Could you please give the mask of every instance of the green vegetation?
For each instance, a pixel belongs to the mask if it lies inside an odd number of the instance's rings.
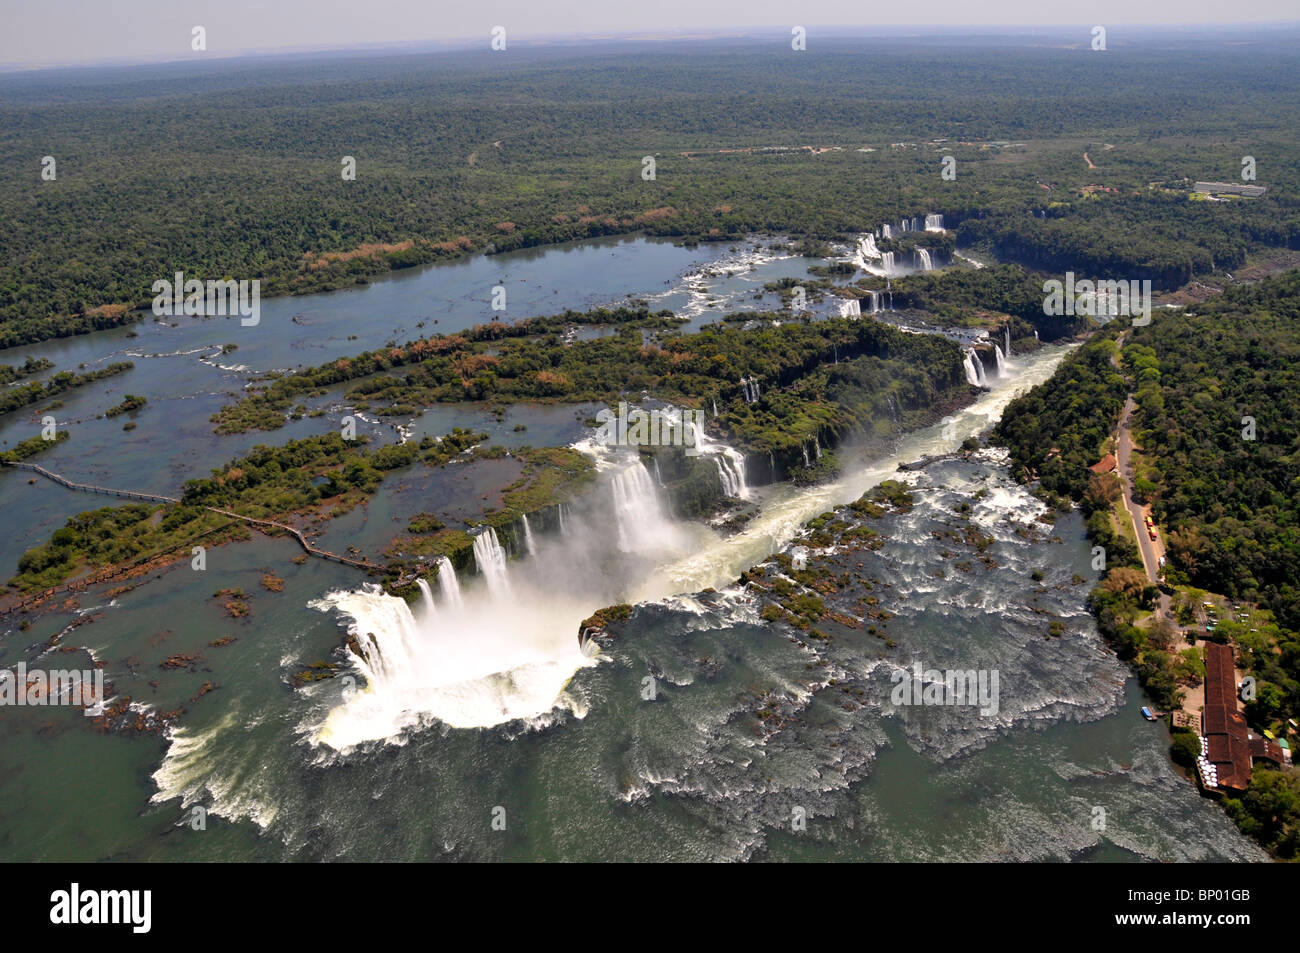
[[[22,378],[51,369],[55,366],[53,362],[45,358],[35,359],[29,356],[21,366],[0,365],[0,385],[7,385]]]
[[[1123,64],[1054,46],[948,46],[826,37],[804,56],[774,59],[752,42],[520,50],[488,64],[475,53],[337,57],[285,63],[215,64],[189,75],[164,66],[6,77],[0,84],[1,153],[0,348],[127,323],[151,300],[150,283],[179,270],[195,277],[262,278],[264,296],[346,287],[420,262],[636,231],[701,242],[783,230],[807,247],[903,216],[942,211],[962,246],[975,245],[1034,267],[1177,282],[1214,268],[1237,267],[1250,250],[1300,244],[1294,182],[1300,181],[1300,94],[1277,78],[1297,74],[1295,49],[1149,48]],[[1234,175],[1245,154],[1258,156],[1269,194],[1252,202],[1192,202],[1185,195],[1191,179]],[[56,155],[58,181],[41,181],[31,158]],[[341,180],[339,142],[358,159],[356,181]],[[953,155],[961,171],[953,182],[937,175],[942,156]],[[657,179],[642,181],[640,158],[657,157]],[[1133,90],[1161,89],[1158,101]]]
[[[129,394],[127,394],[122,402],[108,409],[105,413],[107,417],[112,418],[124,413],[138,410],[145,406],[147,402],[145,397]]]
[[[58,395],[100,380],[120,374],[132,369],[134,365],[129,362],[117,362],[98,370],[79,374],[65,371],[54,375],[46,382],[34,382],[21,386],[7,388],[0,393],[0,415],[38,402],[46,398]]]
[[[69,433],[65,430],[60,430],[55,432],[54,438],[50,441],[39,435],[24,440],[11,449],[0,453],[0,462],[19,462],[43,452],[64,441],[69,439]]]
[[[346,397],[382,413],[394,402],[406,413],[423,404],[477,400],[518,401],[615,402],[642,392],[693,407],[716,401],[720,427],[737,445],[771,463],[773,480],[787,473],[803,476],[805,450],[812,461],[816,445],[832,447],[850,433],[880,436],[934,415],[936,409],[968,396],[958,345],[941,337],[907,334],[873,321],[836,319],[808,324],[769,324],[748,330],[717,324],[690,334],[662,334],[651,343],[642,336],[647,324],[667,320],[643,310],[617,309],[506,324],[480,325],[466,333],[435,336],[281,377],[214,415],[217,431],[224,433],[280,427],[297,399],[343,381],[357,381]],[[568,323],[613,324],[620,329],[612,336],[566,344],[551,332]],[[739,382],[742,377],[762,380],[763,393],[758,403],[746,403]],[[824,458],[819,471],[824,477],[834,472],[834,458]],[[401,368],[401,377],[380,372]]]

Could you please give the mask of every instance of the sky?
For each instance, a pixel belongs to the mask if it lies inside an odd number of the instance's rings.
[[[452,41],[480,38],[487,45],[493,26],[505,26],[507,43],[589,34],[706,32],[766,26],[788,34],[793,24],[808,27],[810,41],[816,38],[815,25],[872,26],[1104,25],[1110,33],[1125,24],[1235,24],[1293,22],[1300,18],[1296,0],[1253,0],[1247,4],[1213,0],[926,0],[922,3],[874,3],[867,0],[489,0],[205,0],[0,0],[0,63],[7,66],[82,65],[115,61],[160,61],[190,58],[193,26],[204,26],[208,58],[262,51],[347,48],[355,45]]]

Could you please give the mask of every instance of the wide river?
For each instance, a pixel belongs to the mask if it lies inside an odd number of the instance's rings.
[[[853,559],[890,586],[880,594],[894,647],[837,638],[813,648],[757,621],[757,606],[732,586],[740,572],[788,544],[803,522],[894,476],[898,462],[951,449],[991,425],[1014,394],[1050,376],[1066,349],[1051,346],[1012,360],[971,407],[875,456],[848,453],[840,481],[805,491],[782,485],[753,492],[760,514],[737,535],[673,520],[620,461],[602,460],[601,481],[564,536],[542,537],[500,576],[465,579],[459,600],[443,590],[411,606],[363,587],[354,570],[314,560],[294,566],[292,542],[262,539],[212,550],[203,574],[179,568],[116,598],[85,598],[80,608],[43,617],[24,632],[6,618],[0,664],[63,667],[62,653],[41,653],[52,635],[93,652],[118,690],[147,711],[186,711],[166,735],[97,734],[75,709],[0,708],[0,833],[8,860],[360,859],[938,859],[1259,860],[1264,856],[1168,762],[1166,732],[1140,719],[1141,692],[1100,640],[1083,602],[1095,578],[1080,520],[1070,515],[1045,530],[1039,504],[1011,481],[995,452],[905,475],[918,497],[913,512],[880,521],[888,544]],[[81,481],[170,494],[260,442],[278,442],[335,428],[342,405],[273,433],[216,437],[207,418],[261,372],[298,367],[489,320],[493,286],[507,288],[508,319],[643,299],[701,323],[721,311],[775,304],[762,283],[807,274],[808,262],[753,243],[688,249],[633,237],[409,269],[354,291],[262,302],[261,324],[179,318],[1,353],[0,364],[46,356],[62,371],[132,359],[134,371],[64,396],[55,414],[72,438],[41,457],[41,464]],[[474,504],[475,481],[418,468],[388,477],[373,502],[330,525],[325,542],[372,551],[399,530],[396,514]],[[891,671],[913,664],[999,670],[1002,710],[991,720],[960,709],[901,710],[887,706]],[[414,422],[416,435],[474,426],[505,446],[570,444],[583,438],[584,407],[515,407],[499,419],[480,407],[435,407]],[[102,502],[10,470],[0,473],[5,525],[0,564],[8,568],[72,516]],[[992,542],[993,566],[955,573],[939,539],[962,502]],[[292,672],[334,657],[347,628],[384,646],[382,661],[350,662],[349,676],[291,690]],[[595,658],[577,650],[577,622],[616,600],[639,603],[615,644]],[[149,397],[135,430],[98,416],[129,392]],[[0,442],[11,445],[40,431],[34,413],[0,418]],[[213,593],[237,586],[249,594],[250,618],[231,620]],[[755,732],[756,713],[776,705],[786,714],[782,731]],[[267,570],[285,578],[283,593],[260,587]],[[174,655],[197,656],[187,670],[158,665]],[[1064,620],[1064,636],[1046,638],[1047,618]],[[390,426],[365,423],[379,439],[396,439]]]

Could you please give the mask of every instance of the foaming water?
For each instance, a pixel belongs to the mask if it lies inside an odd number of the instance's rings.
[[[787,544],[807,520],[837,505],[854,500],[882,480],[898,478],[897,464],[927,455],[954,452],[966,438],[978,434],[995,423],[1008,403],[1017,395],[1048,379],[1073,346],[1046,347],[1024,360],[1018,377],[997,380],[976,402],[941,423],[905,436],[894,453],[854,468],[839,480],[804,490],[783,484],[761,489],[761,512],[740,532],[730,536],[713,535],[708,544],[677,561],[660,567],[637,592],[637,601],[724,585],[733,581],[739,573]]]
[[[580,652],[576,636],[579,625],[594,610],[617,601],[644,602],[731,584],[739,572],[787,544],[809,518],[857,497],[879,481],[897,476],[897,462],[956,449],[962,440],[989,427],[1014,395],[1047,378],[1069,349],[1048,347],[1026,359],[1019,378],[998,381],[976,403],[940,424],[905,437],[894,454],[859,467],[836,482],[804,490],[782,485],[761,490],[761,513],[739,533],[727,537],[698,524],[679,524],[669,517],[654,478],[638,459],[614,456],[585,445],[596,458],[607,488],[593,494],[586,514],[568,513],[564,537],[535,542],[540,558],[509,561],[491,529],[475,537],[475,558],[480,573],[462,595],[449,561],[439,563],[441,597],[434,606],[430,587],[423,587],[419,618],[404,601],[373,587],[331,593],[312,606],[344,615],[363,657],[349,655],[364,683],[331,711],[314,735],[318,742],[343,751],[367,741],[398,740],[411,730],[437,721],[456,728],[479,728],[541,717],[556,708],[576,713],[581,704],[565,690],[576,671],[595,662]]]

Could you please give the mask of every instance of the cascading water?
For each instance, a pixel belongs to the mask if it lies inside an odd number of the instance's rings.
[[[1005,357],[1010,358],[1012,354],[1011,338],[1010,333],[1010,328],[1009,324],[1005,326]]]
[[[861,258],[865,259],[869,258],[874,259],[879,258],[881,253],[877,247],[873,235],[867,234],[861,241],[859,245],[859,254]]]
[[[568,537],[568,529],[565,516],[565,504],[558,504],[557,510],[560,533],[562,537]]]
[[[886,252],[882,254],[881,267],[883,271],[886,275],[892,275],[895,269],[893,252]]]
[[[918,247],[916,250],[920,269],[923,271],[930,271],[934,268],[930,253],[927,249]]]
[[[856,299],[850,299],[840,303],[839,310],[840,317],[859,317],[861,314],[860,302]]]
[[[881,237],[884,239],[892,239],[892,227],[888,224],[883,224],[881,230]]]
[[[944,231],[944,222],[942,214],[927,214],[925,220],[925,231]]]
[[[483,576],[491,593],[495,596],[504,595],[510,591],[506,555],[493,528],[489,527],[474,538],[473,553],[479,573]]]
[[[525,546],[528,555],[532,557],[536,555],[536,548],[534,539],[528,519],[527,514],[522,514],[522,521],[524,533]],[[659,465],[656,459],[656,467]]]
[[[1005,364],[1004,355],[1000,346],[995,344],[994,346],[996,366],[996,376],[1000,378],[1004,375]]]
[[[675,527],[663,511],[653,482],[647,469],[639,459],[613,475],[611,482],[618,549],[625,553],[636,553],[667,548],[675,537]]]
[[[911,220],[911,231],[920,231],[923,229],[922,220],[918,217],[913,217]]]
[[[462,598],[459,584],[454,567],[447,556],[441,556],[437,562],[439,584],[444,606],[459,609],[462,605]]]
[[[487,727],[517,720],[547,724],[548,712],[558,709],[585,715],[587,698],[566,688],[577,669],[599,663],[583,655],[574,636],[578,624],[596,608],[618,602],[635,603],[726,584],[797,534],[806,520],[840,502],[855,499],[874,484],[893,475],[898,462],[954,449],[965,438],[988,426],[1013,395],[1013,385],[1002,382],[957,416],[955,428],[936,426],[904,438],[897,451],[833,483],[797,490],[782,483],[764,498],[763,511],[740,532],[717,535],[669,523],[682,535],[675,555],[649,555],[653,569],[638,585],[629,580],[606,588],[615,533],[589,532],[561,510],[571,541],[553,540],[549,545],[568,548],[568,561],[530,560],[511,566],[511,584],[516,598],[494,599],[484,584],[467,583],[463,609],[454,569],[446,558],[439,560],[438,622],[418,621],[404,601],[373,587],[330,594],[312,606],[344,615],[360,654],[353,663],[366,684],[333,707],[324,722],[312,726],[317,742],[340,751],[370,741],[396,741],[434,719],[453,728]],[[1014,389],[1022,390],[1048,378],[1068,349],[1046,348],[1026,357]],[[588,500],[598,508],[588,519],[612,518],[600,501],[610,498],[597,493]],[[645,483],[655,492],[647,470],[640,466]],[[769,454],[770,471],[777,474],[774,456]]]
[[[422,595],[422,603],[425,619],[430,620],[436,618],[437,612],[430,587],[425,579],[421,578],[417,580],[417,585]]]
[[[979,373],[977,369],[979,363],[976,357],[973,349],[966,349],[964,359],[964,367],[968,383],[973,386],[980,386],[981,382]]]

